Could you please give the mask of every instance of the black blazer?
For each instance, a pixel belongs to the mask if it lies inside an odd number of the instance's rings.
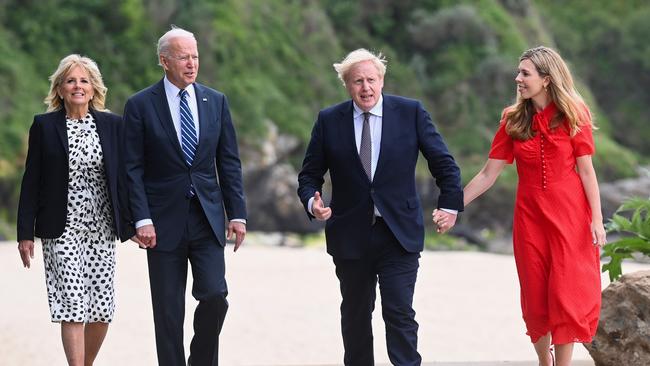
[[[17,219],[17,240],[34,240],[34,236],[42,238],[57,238],[63,234],[67,216],[69,165],[68,152],[68,141],[65,114],[65,109],[35,116],[29,134],[29,144],[24,175],[22,180]],[[95,120],[104,158],[104,165],[115,228],[116,232],[122,241],[129,239],[134,233],[132,226],[126,223],[130,221],[126,203],[125,173],[121,159],[121,148],[122,120],[120,116],[112,113],[90,110]]]
[[[160,81],[130,97],[125,106],[124,116],[126,143],[125,150],[125,163],[128,180],[130,211],[135,222],[147,218],[152,219],[156,231],[157,245],[153,250],[168,251],[174,249],[180,243],[187,219],[189,202],[187,195],[192,185],[219,244],[225,246],[225,220],[224,209],[229,219],[246,219],[246,210],[242,179],[242,172],[235,131],[225,95],[215,90],[197,83],[193,83],[196,96],[199,118],[199,140],[192,166],[186,164],[170,112],[164,87],[164,81]]]
[[[321,192],[325,173],[329,170],[332,184],[331,217],[327,220],[325,229],[328,253],[339,258],[360,258],[364,244],[369,238],[375,204],[390,229],[402,246],[409,252],[423,251],[424,229],[420,201],[416,191],[415,178],[416,164],[420,151],[427,161],[429,169],[441,191],[438,201],[438,207],[463,211],[463,196],[459,169],[440,135],[436,130],[429,115],[419,101],[396,96],[383,95],[382,133],[380,154],[373,181],[369,180],[363,169],[355,143],[353,116],[353,104],[350,100],[321,111],[315,124],[299,176],[298,194],[307,211],[307,203],[317,190]]]

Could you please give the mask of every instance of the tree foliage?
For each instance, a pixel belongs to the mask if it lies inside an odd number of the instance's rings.
[[[384,53],[389,61],[384,91],[422,100],[463,168],[463,177],[471,176],[484,160],[503,107],[515,99],[514,75],[520,53],[527,48],[543,43],[559,48],[571,64],[583,94],[587,96],[601,129],[598,133],[598,152],[594,159],[600,177],[608,180],[632,175],[640,154],[649,154],[650,131],[647,127],[650,77],[649,31],[650,6],[643,1],[615,2],[604,0],[565,2],[561,1],[469,0],[289,0],[212,0],[196,1],[174,0],[1,0],[2,8],[12,10],[0,12],[0,113],[0,220],[12,221],[26,147],[26,134],[34,114],[45,111],[42,102],[49,85],[47,78],[63,56],[77,52],[97,60],[108,88],[107,107],[120,114],[128,96],[162,78],[162,69],[157,65],[156,46],[157,38],[173,24],[194,32],[198,38],[201,63],[199,81],[227,93],[243,148],[257,148],[270,122],[278,126],[281,133],[293,135],[306,142],[317,111],[347,97],[331,65],[359,46]],[[289,161],[299,161],[300,150]],[[513,180],[498,183],[512,185]]]

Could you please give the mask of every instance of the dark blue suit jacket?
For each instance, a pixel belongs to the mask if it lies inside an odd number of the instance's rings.
[[[67,216],[69,165],[67,127],[66,129],[65,109],[36,115],[29,133],[29,146],[24,175],[22,180],[17,221],[17,240],[33,240],[35,236],[42,238],[57,238],[63,234]],[[125,191],[125,179],[120,148],[122,128],[122,119],[118,114],[90,110],[96,124],[104,159],[104,166],[116,233],[124,241],[129,239],[134,233],[133,228],[128,224],[129,220]]]
[[[180,241],[184,230],[190,202],[186,196],[192,184],[215,235],[221,245],[225,245],[225,226],[224,205],[227,217],[246,219],[246,211],[242,180],[242,174],[235,132],[226,98],[222,93],[199,84],[193,84],[196,94],[199,118],[199,143],[191,168],[186,164],[168,106],[163,81],[157,83],[137,93],[127,101],[124,113],[126,144],[126,167],[129,186],[129,200],[134,222],[147,218],[152,219],[157,234],[157,245],[154,250],[173,250]]]
[[[359,159],[354,137],[353,104],[350,100],[321,111],[315,124],[299,177],[298,194],[306,209],[308,201],[316,191],[322,191],[323,176],[329,170],[332,183],[332,198],[330,204],[332,215],[326,222],[327,251],[334,257],[349,259],[359,258],[362,254],[362,248],[369,238],[373,214],[373,204],[377,206],[385,221],[397,239],[408,252],[418,252],[423,250],[424,229],[421,206],[416,190],[415,179],[415,167],[420,151],[427,161],[429,169],[441,191],[438,202],[438,207],[463,211],[463,196],[460,181],[460,171],[439,133],[435,129],[430,117],[419,101],[396,96],[383,95],[382,133],[380,154],[373,181],[369,181]]]

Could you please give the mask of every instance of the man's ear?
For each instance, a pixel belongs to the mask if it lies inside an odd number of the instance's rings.
[[[162,55],[160,55],[159,58],[160,65],[162,66],[164,70],[168,70],[168,62],[166,58]]]

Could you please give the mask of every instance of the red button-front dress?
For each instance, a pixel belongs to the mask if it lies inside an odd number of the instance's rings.
[[[595,334],[599,317],[601,300],[599,251],[592,243],[590,207],[579,176],[576,170],[576,157],[594,154],[594,145],[591,126],[583,126],[575,136],[571,137],[566,123],[551,130],[549,123],[558,110],[555,104],[551,103],[544,109],[533,116],[534,137],[525,141],[512,139],[505,131],[505,119],[502,120],[493,141],[489,157],[512,163],[515,159],[519,178],[514,214],[513,237],[514,254],[521,288],[521,306],[528,333],[533,343],[551,331],[553,344],[564,344],[573,342],[590,343]]]

